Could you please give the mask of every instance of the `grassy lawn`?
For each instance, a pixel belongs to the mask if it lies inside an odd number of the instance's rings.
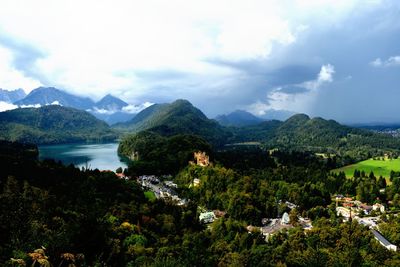
[[[376,178],[377,177],[382,176],[388,179],[389,179],[391,171],[400,171],[400,159],[396,159],[388,160],[390,159],[382,160],[377,160],[370,159],[363,161],[337,169],[333,170],[333,172],[337,172],[344,171],[347,178],[353,177],[354,172],[356,169],[364,172],[368,175],[372,170]]]
[[[147,199],[151,201],[155,200],[156,198],[155,194],[151,191],[145,191],[144,194]]]

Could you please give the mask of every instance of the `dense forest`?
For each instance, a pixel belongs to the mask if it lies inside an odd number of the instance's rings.
[[[0,140],[0,262],[8,266],[258,266],[399,266],[400,255],[383,247],[374,237],[368,227],[351,220],[345,222],[336,212],[335,195],[351,196],[366,205],[381,203],[386,206],[387,212],[380,214],[380,230],[394,245],[400,245],[400,222],[395,215],[400,209],[400,173],[392,172],[389,180],[356,170],[352,178],[346,178],[345,173],[331,173],[331,169],[356,160],[385,153],[394,156],[398,155],[398,139],[389,136],[343,126],[335,122],[298,114],[285,122],[271,121],[245,127],[224,127],[208,119],[187,101],[176,101],[173,109],[156,107],[139,115],[152,125],[150,129],[127,134],[120,142],[119,153],[134,159],[124,172],[125,179],[110,171],[80,169],[50,160],[39,161],[37,146]],[[68,120],[53,118],[46,121],[42,109],[32,112],[17,110],[21,125],[38,127],[56,135],[61,131],[60,138],[70,133],[66,129],[76,129],[80,135],[83,125],[87,131],[105,125],[82,113],[60,107],[44,107],[67,114]],[[167,182],[176,184],[175,193],[185,201],[179,204],[171,197],[150,197],[153,193],[139,179],[156,176],[154,184]],[[286,212],[291,223],[267,237],[260,229],[266,223],[281,218]],[[206,153],[212,163],[199,166],[193,156],[198,150]],[[207,210],[221,215],[207,225],[199,218]],[[299,218],[310,220],[312,226],[306,230]],[[6,126],[12,123],[14,113],[6,114]],[[257,145],[242,142],[258,141]]]
[[[119,153],[133,160],[130,167],[131,175],[136,176],[135,174],[155,174],[159,175],[164,174],[176,174],[177,172],[188,164],[189,160],[193,158],[193,153],[197,151],[203,151],[210,154],[211,150],[211,146],[202,138],[194,135],[177,135],[170,137],[164,137],[156,133],[144,131],[123,139],[120,144],[118,150]]]
[[[253,122],[241,127],[225,126],[219,125],[216,121],[208,119],[201,111],[185,100],[178,100],[170,104],[157,104],[149,107],[139,113],[129,122],[116,125],[114,129],[131,133],[125,139],[132,138],[132,133],[138,133],[142,131],[149,131],[164,136],[172,136],[180,134],[196,135],[207,141],[216,149],[221,150],[225,149],[225,145],[250,142],[258,142],[263,147],[269,149],[281,148],[285,150],[306,151],[329,154],[336,158],[337,167],[386,153],[399,154],[400,150],[400,139],[394,137],[387,134],[382,134],[363,129],[349,127],[342,125],[335,121],[318,118],[311,118],[303,114],[297,114],[282,122],[275,120],[257,123]]]
[[[55,105],[51,105],[38,108],[20,108],[4,112],[0,112],[0,139],[3,140],[25,142],[40,144],[52,144],[82,142],[97,142],[112,141],[117,138],[117,134],[104,122],[97,119],[92,115],[87,112]]]
[[[0,152],[1,161],[0,184],[0,261],[6,266],[51,266],[156,266],[376,266],[398,266],[400,262],[398,254],[385,249],[374,238],[367,227],[351,222],[342,223],[342,219],[337,216],[330,196],[339,192],[353,193],[362,198],[365,191],[371,188],[385,186],[388,194],[377,193],[381,198],[393,200],[394,207],[399,207],[400,182],[394,172],[392,186],[381,185],[373,175],[357,174],[356,178],[346,180],[343,174],[335,175],[329,173],[329,163],[311,153],[276,151],[272,153],[260,149],[246,148],[229,151],[213,151],[213,166],[201,167],[195,165],[177,166],[178,173],[173,178],[178,185],[179,194],[190,200],[185,206],[178,206],[172,201],[146,198],[143,190],[135,180],[141,169],[131,168],[128,173],[134,171],[132,179],[120,179],[113,172],[79,169],[52,161],[37,161],[34,146],[2,142]],[[268,240],[258,231],[249,231],[245,228],[250,225],[261,225],[261,218],[274,218],[286,211],[294,218],[300,215],[312,219],[313,228],[306,232],[299,226],[277,233]],[[227,214],[207,227],[198,221],[199,207],[224,210]],[[398,243],[398,219],[388,217],[385,230],[393,241]],[[199,187],[189,186],[193,178],[198,178],[202,181]],[[284,201],[296,202],[297,208],[290,210]],[[176,144],[177,140],[172,140],[155,137],[168,144]],[[154,156],[149,151],[145,161],[160,156],[154,151]],[[175,138],[184,140],[191,137],[181,136]],[[178,163],[180,155],[172,152],[171,156],[176,155]]]

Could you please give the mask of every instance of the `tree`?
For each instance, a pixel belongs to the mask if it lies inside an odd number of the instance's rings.
[[[289,214],[290,223],[294,226],[298,226],[299,219],[298,216],[298,212],[296,208],[295,208],[291,210]]]

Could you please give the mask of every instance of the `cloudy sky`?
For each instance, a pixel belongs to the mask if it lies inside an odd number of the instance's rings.
[[[28,92],[39,86],[54,86],[69,92],[98,99],[107,93],[111,93],[133,104],[148,102],[168,102],[178,98],[188,99],[211,117],[238,109],[244,109],[259,115],[267,114],[272,109],[300,112],[346,122],[400,121],[400,1],[376,0],[214,0],[191,1],[185,0],[102,1],[2,0],[0,4],[0,88],[9,89],[22,88]]]

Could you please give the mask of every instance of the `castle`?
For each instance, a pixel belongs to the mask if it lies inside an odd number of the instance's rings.
[[[195,165],[196,163],[199,166],[206,167],[210,165],[209,158],[209,157],[205,152],[197,151],[199,152],[194,152]]]

